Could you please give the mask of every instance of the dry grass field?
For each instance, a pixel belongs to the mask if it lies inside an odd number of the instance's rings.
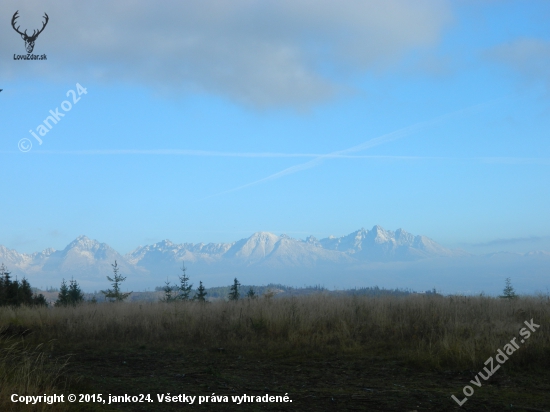
[[[485,361],[515,337],[519,344],[520,332],[528,320],[540,325],[494,374],[479,387],[463,406],[464,410],[550,410],[550,300],[547,296],[504,299],[485,297],[418,295],[395,297],[336,296],[321,293],[299,297],[243,300],[237,302],[119,303],[84,304],[74,308],[0,308],[0,384],[0,410],[179,410],[184,407],[205,410],[376,410],[384,411],[461,410],[450,395],[463,399],[462,389],[485,367]],[[116,395],[150,393],[156,401],[156,394],[169,393],[195,395],[288,394],[293,404],[251,404],[211,403],[191,406],[180,404],[85,404],[29,407],[12,404],[8,394],[97,393]]]

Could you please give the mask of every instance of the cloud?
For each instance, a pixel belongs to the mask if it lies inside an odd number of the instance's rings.
[[[482,163],[493,164],[523,165],[535,164],[540,165],[550,165],[550,158],[531,158],[509,157],[481,157],[477,159]]]
[[[550,41],[533,38],[521,38],[508,43],[499,45],[485,52],[485,57],[491,61],[504,65],[517,72],[530,81],[536,80],[543,81],[550,91]]]
[[[58,238],[62,236],[62,234],[59,230],[55,229],[51,230],[48,233],[49,236],[54,238]]]
[[[442,160],[451,161],[479,162],[485,164],[528,165],[550,165],[550,158],[492,157],[466,157],[432,156],[385,155],[362,155],[344,154],[348,152],[367,149],[361,145],[353,148],[326,154],[316,153],[294,153],[272,152],[229,152],[183,149],[101,149],[79,150],[38,150],[31,153],[39,155],[66,155],[89,156],[116,156],[132,155],[155,156],[178,156],[203,157],[270,158],[318,158],[317,162],[324,159],[360,159],[406,161],[438,161]],[[0,154],[21,154],[20,150],[4,151],[0,150]]]
[[[497,239],[487,242],[483,243],[469,244],[463,244],[476,248],[482,248],[496,246],[511,246],[521,244],[536,244],[544,242],[550,241],[550,236],[541,237],[535,236],[529,237],[512,238],[502,239]]]
[[[372,0],[367,2],[358,0],[203,0],[194,2],[129,0],[116,2],[97,0],[92,3],[73,0],[29,0],[23,4],[15,0],[7,0],[0,5],[0,54],[7,56],[24,52],[23,42],[8,23],[15,10],[19,10],[21,27],[40,27],[42,14],[46,11],[50,18],[49,25],[36,41],[35,54],[48,54],[48,62],[25,62],[6,60],[0,63],[0,74],[13,79],[23,78],[31,73],[40,77],[65,79],[69,76],[81,79],[90,77],[107,82],[131,82],[157,88],[164,92],[198,92],[219,95],[253,107],[289,106],[301,108],[326,100],[345,90],[346,75],[390,67],[412,51],[430,49],[437,45],[443,29],[450,20],[450,2],[446,0],[416,0],[412,2],[397,0]]]
[[[91,150],[38,150],[33,153],[44,155],[104,155],[108,156],[113,155],[147,155],[154,156],[158,155],[177,156],[208,157],[228,157],[251,158],[323,158],[327,159],[331,158],[350,159],[378,159],[401,160],[423,160],[430,159],[434,160],[453,159],[448,157],[418,156],[355,155],[349,155],[336,152],[327,154],[313,153],[293,153],[271,152],[227,152],[198,150],[176,149],[146,149],[142,150],[138,149],[93,149]],[[7,154],[20,154],[20,151],[0,151],[0,153]]]

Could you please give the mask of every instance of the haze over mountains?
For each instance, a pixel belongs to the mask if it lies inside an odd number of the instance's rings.
[[[447,293],[484,291],[488,293],[496,293],[501,290],[505,276],[512,277],[518,290],[529,287],[525,292],[543,291],[549,286],[547,273],[550,266],[550,253],[544,252],[521,254],[506,253],[476,256],[460,250],[451,250],[424,236],[415,236],[401,229],[389,231],[375,225],[371,230],[360,229],[346,236],[317,239],[312,236],[302,240],[266,232],[257,232],[247,238],[230,243],[175,244],[168,240],[137,248],[124,256],[106,244],[80,235],[63,250],[48,249],[30,254],[23,254],[0,246],[0,259],[14,275],[27,277],[35,287],[58,286],[62,278],[76,278],[85,290],[104,289],[109,286],[106,277],[112,274],[111,265],[116,259],[123,275],[128,277],[126,286],[136,289],[152,288],[163,284],[167,277],[174,283],[180,273],[179,269],[184,262],[193,283],[201,280],[208,286],[228,285],[236,275],[242,283],[253,284],[283,283],[293,286],[317,284],[339,288],[371,286],[411,288],[417,290],[436,288]]]

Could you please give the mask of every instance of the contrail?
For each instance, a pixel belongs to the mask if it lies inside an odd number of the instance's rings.
[[[210,198],[244,189],[253,186],[304,170],[317,166],[327,159],[333,158],[344,155],[347,153],[363,150],[403,137],[407,134],[412,132],[412,129],[417,125],[402,129],[370,140],[360,145],[346,149],[319,156],[314,159],[304,163],[287,168],[264,178],[232,189],[208,196],[199,200],[204,200]]]
[[[524,164],[542,164],[546,165],[550,164],[550,159],[546,158],[524,158],[502,157],[480,157],[475,159],[483,163],[500,164],[517,164],[515,165]]]
[[[317,166],[327,159],[345,155],[356,152],[361,151],[408,136],[414,132],[432,125],[462,113],[476,109],[487,105],[492,102],[472,106],[442,115],[428,121],[417,123],[380,136],[369,140],[361,144],[342,150],[319,156],[314,159],[304,163],[284,169],[278,172],[266,177],[247,184],[200,199],[203,200],[244,189],[253,186],[304,170]]]
[[[227,152],[194,150],[172,149],[145,149],[147,150],[131,149],[107,150],[103,149],[93,150],[42,150],[34,152],[35,154],[66,155],[164,155],[187,156],[222,157],[266,158],[316,158],[320,157],[331,158],[371,158],[375,157],[400,158],[417,158],[413,156],[369,156],[336,154],[302,153],[257,152],[259,153],[249,152]],[[2,151],[1,153],[18,153],[17,151],[7,152]]]
[[[24,155],[28,156],[33,154],[38,155],[50,154],[51,155],[167,155],[221,157],[271,158],[291,158],[308,157],[328,159],[375,159],[398,160],[439,160],[462,161],[477,161],[482,163],[497,164],[535,164],[550,165],[550,158],[529,158],[507,157],[467,157],[433,156],[409,156],[387,155],[358,155],[336,154],[337,152],[326,154],[304,153],[293,153],[261,152],[257,153],[249,152],[224,152],[176,149],[149,149],[145,150],[127,149],[119,150],[71,150],[67,151],[51,150],[42,150]],[[20,151],[0,151],[1,154],[20,154]]]
[[[440,156],[412,156],[390,155],[353,155],[330,153],[326,154],[306,153],[248,152],[224,152],[193,150],[173,149],[148,149],[144,150],[134,149],[122,149],[120,150],[42,150],[26,154],[24,156],[49,154],[53,155],[154,155],[198,156],[215,157],[235,157],[258,158],[291,158],[308,157],[328,159],[375,159],[398,160],[439,160],[462,161],[477,161],[482,163],[497,164],[535,164],[550,165],[550,158],[496,157],[462,157]],[[20,151],[0,151],[1,154],[20,154]]]
[[[315,157],[322,156],[322,154],[310,153],[288,153],[266,152],[225,152],[215,151],[193,150],[171,149],[148,149],[144,150],[132,149],[122,149],[120,150],[73,150],[69,151],[49,150],[42,150],[36,153],[44,154],[79,155],[168,155],[191,156],[220,157],[239,157],[254,158],[301,157]]]

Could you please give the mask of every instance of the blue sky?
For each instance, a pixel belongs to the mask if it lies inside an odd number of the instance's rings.
[[[167,238],[177,243],[234,241],[261,230],[295,237],[341,235],[378,224],[389,230],[401,228],[451,247],[462,247],[474,252],[550,250],[550,140],[550,3],[546,1],[309,1],[233,1],[209,0],[197,2],[96,1],[93,6],[73,1],[6,1],[0,5],[0,105],[0,157],[3,169],[0,244],[24,253],[64,247],[81,233],[108,244],[122,253]],[[24,42],[9,24],[17,9],[21,28],[39,28],[45,11],[50,21],[36,41],[34,54],[48,54],[45,61],[14,60],[14,54],[25,54]],[[37,141],[31,134],[56,107],[65,116]],[[88,90],[69,111],[59,108],[78,83]],[[28,152],[19,151],[18,142],[26,137],[33,145]]]

